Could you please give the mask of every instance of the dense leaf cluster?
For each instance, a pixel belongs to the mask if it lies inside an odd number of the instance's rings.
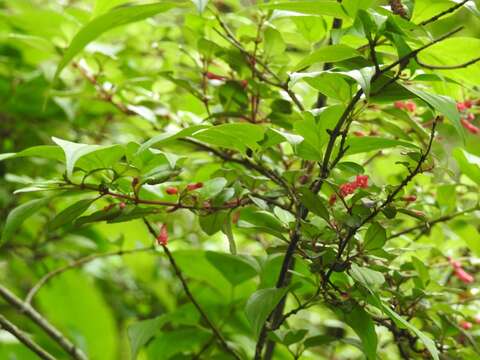
[[[476,273],[479,268],[480,103],[479,10],[475,1],[284,0],[280,1],[202,0],[185,1],[65,0],[4,0],[0,5],[2,36],[0,40],[0,269],[0,359],[369,359],[477,359],[480,313]]]

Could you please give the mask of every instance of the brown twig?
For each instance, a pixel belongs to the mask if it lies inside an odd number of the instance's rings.
[[[30,290],[27,295],[25,299],[25,303],[31,304],[33,298],[43,286],[53,278],[71,269],[77,268],[97,259],[107,257],[116,256],[120,256],[142,252],[154,250],[155,248],[153,245],[148,247],[139,248],[137,249],[121,250],[103,253],[89,255],[76,260],[69,264],[62,267],[56,269],[44,275]]]
[[[0,329],[3,329],[11,334],[16,338],[28,348],[36,354],[42,359],[47,360],[55,360],[55,357],[49,353],[39,345],[32,340],[22,331],[14,324],[4,317],[5,316],[0,315]]]
[[[210,329],[211,329],[216,338],[219,343],[224,349],[226,351],[236,359],[241,360],[240,356],[229,346],[223,336],[216,327],[202,308],[193,295],[190,290],[186,280],[183,275],[172,254],[169,249],[166,245],[160,245],[163,249],[177,277],[180,281],[182,285],[184,291],[187,297],[197,310],[202,318]],[[156,240],[157,234],[155,230],[151,224],[144,218],[144,222],[147,228],[150,233]]]
[[[75,345],[63,334],[49,322],[29,304],[24,302],[4,286],[0,285],[0,296],[12,306],[24,314],[40,327],[43,331],[63,349],[75,360],[86,360],[88,359],[84,352]]]

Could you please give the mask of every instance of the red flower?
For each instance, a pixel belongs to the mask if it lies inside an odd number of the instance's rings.
[[[394,107],[398,109],[401,109],[402,110],[406,108],[405,102],[401,101],[395,101],[394,103]]]
[[[203,187],[203,183],[202,182],[198,182],[196,183],[192,183],[187,185],[187,187],[186,187],[188,191],[191,191],[202,188]]]
[[[468,284],[474,282],[474,277],[470,274],[468,273],[460,267],[455,267],[454,272],[455,276],[461,281],[466,284]]]
[[[123,202],[120,202],[119,204],[119,208],[123,210],[126,206],[127,205]]]
[[[157,237],[157,242],[159,245],[166,246],[168,242],[168,232],[166,224],[162,224],[159,235]]]
[[[408,112],[415,112],[416,108],[416,104],[414,102],[408,101],[410,102],[406,102],[405,107]]]
[[[166,193],[170,195],[176,195],[178,193],[178,189],[175,187],[167,187],[165,190]]]
[[[464,106],[469,109],[470,108],[473,106],[473,102],[471,100],[467,100],[463,102]]]
[[[460,327],[465,330],[469,330],[473,327],[472,323],[464,320],[462,320],[459,324]]]
[[[457,105],[457,110],[461,112],[465,111],[467,108],[465,104],[466,103],[461,102],[457,102],[456,107]]]
[[[357,175],[355,181],[356,186],[362,188],[368,188],[368,179],[369,179],[368,175]]]

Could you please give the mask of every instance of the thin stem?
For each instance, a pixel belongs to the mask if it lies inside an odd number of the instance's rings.
[[[202,308],[193,295],[190,290],[186,280],[183,275],[172,254],[166,245],[160,245],[163,249],[176,275],[180,281],[182,285],[184,291],[186,295],[197,310],[202,318],[210,329],[211,329],[217,340],[222,347],[237,360],[241,360],[240,356],[228,345],[223,336],[216,327]],[[157,235],[155,230],[149,222],[144,218],[144,222],[148,230],[152,236],[156,239]]]
[[[33,298],[43,286],[53,278],[69,270],[80,267],[90,262],[100,258],[115,256],[119,256],[154,250],[156,248],[153,246],[152,246],[142,248],[126,250],[121,250],[103,253],[89,255],[76,260],[69,264],[62,267],[56,269],[44,275],[31,289],[28,293],[25,299],[25,303],[31,304]]]
[[[417,25],[424,26],[438,20],[444,16],[449,14],[455,11],[461,7],[469,1],[470,0],[463,0],[463,1],[449,8],[442,12],[441,12],[430,18],[425,20]]]
[[[28,348],[36,354],[42,359],[47,360],[55,360],[55,357],[49,353],[39,345],[32,340],[14,324],[4,317],[5,316],[0,315],[0,329],[3,329],[11,334],[16,338]]]
[[[84,352],[76,346],[62,333],[50,323],[28,303],[24,302],[4,286],[0,285],[0,296],[12,306],[24,314],[40,327],[44,330],[44,332],[70,355],[74,360],[86,360],[88,359]]]
[[[452,70],[456,69],[465,68],[480,61],[480,57],[478,57],[464,63],[459,64],[455,65],[433,65],[427,64],[419,60],[417,56],[416,55],[415,59],[418,64],[423,67],[428,69],[435,70]]]
[[[436,224],[449,221],[459,216],[476,211],[480,209],[478,205],[477,206],[455,213],[448,215],[443,216],[421,224],[416,226],[414,226],[399,232],[391,235],[388,239],[392,239],[408,234],[417,230],[422,230],[430,228]]]

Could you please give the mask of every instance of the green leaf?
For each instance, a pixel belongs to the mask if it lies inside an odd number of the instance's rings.
[[[327,221],[329,221],[330,215],[321,198],[316,194],[315,194],[307,188],[303,188],[299,191],[301,191],[301,202],[311,211],[315,214],[321,217]]]
[[[3,154],[0,155],[0,161],[12,158],[27,157],[37,157],[56,160],[60,161],[64,161],[64,156],[60,147],[53,145],[39,145],[41,146],[36,146],[25,149],[17,153],[13,153]]]
[[[372,250],[382,248],[386,241],[386,231],[379,223],[375,222],[371,224],[366,233],[364,241],[364,246],[365,250]]]
[[[156,334],[160,332],[162,327],[168,318],[164,315],[151,319],[141,321],[134,323],[127,328],[127,333],[130,345],[131,355],[131,360],[135,360],[141,348],[149,342]]]
[[[480,157],[475,156],[460,148],[453,149],[453,155],[462,173],[468,177],[473,181],[480,185]]]
[[[106,13],[95,18],[90,22],[81,28],[72,40],[56,69],[55,78],[57,78],[66,65],[81,51],[85,48],[85,46],[105,32],[113,28],[142,20],[153,16],[159,13],[164,12],[172,8],[180,6],[182,3],[161,2],[161,3],[141,5],[136,5],[116,8]]]
[[[260,333],[262,327],[268,317],[275,307],[285,295],[289,288],[267,288],[258,290],[250,296],[246,304],[245,310],[247,318],[251,325],[254,333],[256,339]]]
[[[67,177],[71,177],[73,173],[74,168],[77,162],[80,158],[98,151],[108,151],[113,149],[116,155],[116,151],[119,147],[118,145],[104,146],[83,144],[75,143],[57,138],[53,137],[52,136],[52,140],[63,149],[65,156]],[[96,159],[102,164],[105,153],[103,153],[102,155]],[[91,158],[92,162],[94,160]]]
[[[269,25],[263,32],[264,40],[264,50],[266,58],[273,58],[283,53],[286,49],[286,45],[280,32]]]
[[[413,325],[390,308],[389,304],[384,304],[381,300],[377,298],[377,307],[380,309],[401,327],[406,328],[415,334],[425,346],[428,350],[432,356],[434,360],[439,360],[439,354],[436,346],[434,341]]]
[[[231,123],[233,124],[224,124],[210,127],[206,129],[200,130],[193,134],[192,137],[201,141],[214,145],[229,149],[236,149],[244,153],[246,152],[247,148],[254,150],[259,148],[258,142],[263,139],[265,130],[262,126],[251,124]]]
[[[464,136],[464,130],[461,124],[460,119],[460,115],[458,111],[456,106],[456,102],[451,98],[446,96],[429,93],[422,91],[417,89],[412,86],[405,86],[408,90],[415,94],[416,96],[424,101],[430,106],[438,112],[442,114],[452,122],[458,133],[463,140]]]
[[[341,44],[335,45],[328,45],[315,50],[304,58],[296,65],[294,67],[294,72],[304,68],[316,63],[331,63],[344,60],[351,58],[356,57],[361,55],[357,50],[349,46]]]
[[[461,223],[455,227],[455,232],[465,243],[468,247],[477,257],[480,256],[480,233],[474,225],[470,224]]]
[[[267,232],[279,237],[283,238],[283,233],[285,229],[282,224],[275,216],[270,213],[266,211],[256,211],[250,208],[246,208],[241,211],[240,216],[238,223],[237,222],[238,227],[247,228],[255,228],[260,229]]]
[[[346,18],[347,16],[340,4],[335,0],[300,0],[291,2],[293,1],[272,2],[259,5],[262,8],[266,9],[279,10],[283,10],[313,15],[324,15],[333,16],[339,18]]]
[[[199,222],[200,226],[205,233],[209,235],[213,235],[222,229],[228,214],[228,212],[224,211],[218,211],[211,214],[199,217]]]
[[[257,269],[253,266],[252,261],[255,262],[255,260],[249,260],[245,257],[241,255],[234,255],[216,252],[208,251],[207,250],[206,255],[207,260],[213,265],[232,286],[236,286],[252,278],[258,274]]]
[[[194,125],[176,132],[168,132],[160,134],[150,139],[141,145],[137,150],[137,154],[140,154],[154,145],[163,145],[182,137],[187,137],[198,131],[209,127],[205,125]]]
[[[375,326],[371,317],[364,309],[357,304],[355,304],[351,312],[344,312],[344,321],[353,329],[360,339],[362,343],[363,350],[368,360],[377,360],[377,347],[378,341],[377,336],[375,330]]]
[[[14,209],[8,214],[2,234],[1,244],[2,244],[10,240],[14,235],[23,223],[24,221],[37,212],[51,201],[52,197],[37,199],[29,201],[19,206]]]
[[[234,235],[232,229],[232,224],[231,213],[229,213],[223,224],[222,231],[227,237],[228,240],[230,253],[233,255],[237,255],[237,250]]]
[[[73,222],[81,215],[85,212],[96,199],[83,199],[66,208],[59,213],[52,219],[48,225],[50,231],[52,231],[58,228],[67,224],[71,224]]]
[[[227,179],[220,177],[216,178],[214,178],[209,180],[204,183],[202,188],[201,189],[197,191],[198,195],[205,199],[209,199],[214,197],[218,195],[225,187],[227,183]]]
[[[389,148],[400,146],[410,148],[416,148],[416,145],[404,141],[385,138],[375,137],[370,137],[367,136],[363,137],[352,137],[348,139],[346,144],[350,147],[346,150],[346,154],[351,155],[356,154]]]
[[[361,267],[353,263],[350,268],[349,273],[356,281],[368,288],[372,287],[376,287],[382,285],[385,281],[383,274],[379,272],[365,267]]]

